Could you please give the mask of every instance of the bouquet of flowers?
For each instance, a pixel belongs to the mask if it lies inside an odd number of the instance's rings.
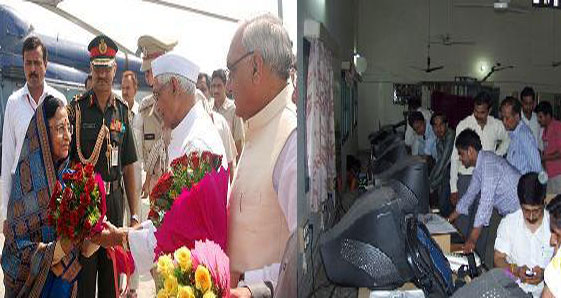
[[[103,230],[103,220],[106,211],[105,200],[105,192],[102,180],[100,174],[94,174],[94,168],[92,164],[86,164],[84,167],[81,163],[77,163],[73,168],[63,173],[62,183],[58,180],[48,206],[49,210],[48,220],[50,225],[55,227],[57,234],[63,236],[61,238],[79,242],[85,238]]]
[[[230,284],[229,267],[229,260],[222,249],[214,242],[207,240],[205,241],[196,241],[194,250],[190,250],[184,246],[178,249],[171,255],[163,255],[158,258],[157,264],[156,289],[158,298],[167,297],[187,297],[200,298],[229,297]]]
[[[150,211],[148,216],[153,222],[155,226],[160,226],[166,211],[170,210],[176,198],[182,193],[184,189],[189,189],[195,184],[202,180],[206,174],[219,169],[222,161],[222,156],[214,154],[208,151],[203,151],[202,153],[194,152],[188,155],[184,155],[172,161],[170,166],[171,170],[162,175],[153,189],[150,195]]]

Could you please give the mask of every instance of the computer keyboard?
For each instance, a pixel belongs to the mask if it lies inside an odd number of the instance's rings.
[[[463,253],[455,252],[451,252],[453,253],[445,253],[445,255],[449,262],[451,267],[452,271],[457,272],[462,265],[464,265],[468,266],[468,261],[467,256]],[[479,256],[474,252],[475,262],[477,267],[481,266],[481,261]]]

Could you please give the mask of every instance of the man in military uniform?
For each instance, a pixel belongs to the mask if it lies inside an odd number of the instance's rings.
[[[146,178],[142,186],[142,198],[147,197],[159,178],[166,169],[167,161],[167,146],[169,143],[170,133],[170,129],[163,129],[162,118],[156,107],[153,95],[152,94],[142,99],[139,109],[139,114],[134,124],[135,128],[140,132],[139,144],[141,147],[139,159],[143,161],[143,168],[146,173]],[[152,87],[153,83],[153,77],[151,63],[154,59],[173,49],[177,45],[177,41],[165,42],[159,40],[151,36],[145,35],[138,38],[138,46],[143,52],[143,61],[140,70],[145,73],[145,78],[148,85]]]
[[[108,37],[101,35],[93,39],[88,46],[90,56],[93,87],[78,99],[67,106],[71,123],[75,124],[73,133],[70,157],[72,162],[91,163],[95,164],[95,172],[100,173],[105,183],[107,212],[107,220],[118,227],[122,226],[124,198],[120,180],[124,178],[125,189],[131,211],[131,226],[138,225],[137,213],[138,203],[138,198],[135,192],[135,181],[133,164],[137,159],[132,128],[129,122],[127,104],[119,97],[112,92],[111,88],[117,67],[114,58],[118,49],[115,43]],[[104,248],[101,248],[89,258],[81,257],[82,270],[78,282],[78,297],[95,297],[96,289],[96,273],[98,280],[98,297],[115,297],[113,266]]]

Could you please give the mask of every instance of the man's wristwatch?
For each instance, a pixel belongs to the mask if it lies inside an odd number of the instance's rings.
[[[137,222],[138,223],[140,223],[139,218],[137,214],[133,214],[130,219],[132,223],[133,220]]]

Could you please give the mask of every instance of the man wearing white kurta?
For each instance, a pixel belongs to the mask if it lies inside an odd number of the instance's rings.
[[[292,101],[293,87],[288,82],[292,60],[291,43],[286,30],[279,19],[271,15],[262,15],[243,23],[237,30],[231,43],[227,59],[229,74],[226,88],[232,92],[236,105],[236,114],[246,122],[246,138],[233,181],[229,205],[228,236],[228,252],[233,287],[241,286],[232,290],[232,297],[295,297],[296,287],[278,286],[287,292],[275,293],[277,281],[281,281],[288,285],[295,285],[295,275],[286,272],[290,266],[280,266],[283,254],[287,248],[288,239],[296,229],[296,108]]]
[[[170,143],[168,147],[169,162],[185,154],[195,151],[207,151],[224,156],[224,148],[220,137],[210,118],[202,106],[195,98],[195,86],[199,70],[198,66],[173,52],[170,52],[155,59],[152,63],[152,69],[155,79],[153,87],[153,93],[162,115],[164,126],[172,129]],[[128,240],[137,270],[141,274],[150,270],[153,264],[156,241],[154,234],[155,229],[150,220],[142,223],[143,230],[129,230],[128,235]],[[227,168],[226,158],[222,158],[222,165]]]
[[[39,38],[32,36],[25,40],[23,46],[24,73],[26,78],[26,84],[20,89],[14,92],[8,99],[4,114],[2,141],[2,201],[0,215],[0,221],[5,220],[7,213],[7,208],[11,187],[11,175],[15,172],[23,142],[29,123],[37,108],[42,102],[47,95],[51,95],[61,100],[66,104],[66,98],[58,91],[47,85],[44,79],[45,77],[47,65],[47,50]]]

